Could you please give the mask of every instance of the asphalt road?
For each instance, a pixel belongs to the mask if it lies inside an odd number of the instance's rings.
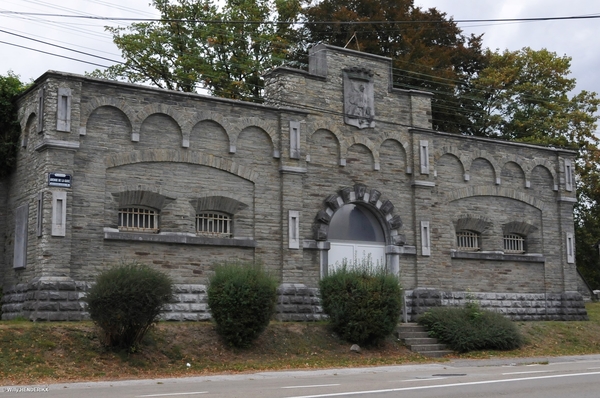
[[[223,375],[185,378],[62,384],[4,387],[0,389],[5,397],[11,394],[39,395],[46,398],[63,397],[115,397],[138,398],[165,397],[184,398],[188,397],[297,398],[353,397],[385,398],[394,397],[412,398],[442,397],[446,398],[493,397],[520,397],[537,398],[572,397],[583,398],[600,396],[600,355],[587,356],[542,358],[526,358],[503,360],[472,360],[420,365],[406,365],[366,368],[332,369],[309,371],[267,372],[239,375]]]

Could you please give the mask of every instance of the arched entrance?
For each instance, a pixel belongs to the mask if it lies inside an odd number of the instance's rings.
[[[328,240],[330,244],[328,259],[328,267],[330,271],[345,264],[351,266],[369,263],[376,266],[386,266],[386,240],[384,230],[376,217],[367,207],[351,203],[343,205],[333,214],[329,226]]]

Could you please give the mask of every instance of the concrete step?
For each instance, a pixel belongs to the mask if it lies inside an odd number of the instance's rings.
[[[450,350],[447,350],[445,345],[438,342],[437,338],[430,338],[424,327],[414,323],[402,324],[398,326],[396,334],[412,352],[416,352],[427,357],[442,357],[454,352]]]
[[[426,337],[428,338],[410,338],[402,339],[406,345],[411,345],[430,344],[438,344],[438,340],[436,338],[432,338]]]

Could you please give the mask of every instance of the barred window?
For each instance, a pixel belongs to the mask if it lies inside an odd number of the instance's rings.
[[[119,209],[118,218],[118,227],[121,231],[144,232],[158,232],[158,227],[159,215],[156,210],[142,207],[128,207]]]
[[[477,251],[480,249],[479,244],[479,234],[475,232],[469,231],[458,231],[456,235],[457,235],[457,245],[459,251]]]
[[[227,238],[232,237],[231,221],[232,222],[231,216],[223,213],[213,212],[205,212],[196,214],[196,231],[199,235],[215,237],[225,237]]]
[[[505,253],[525,253],[524,237],[516,234],[505,234],[503,238],[503,245]]]

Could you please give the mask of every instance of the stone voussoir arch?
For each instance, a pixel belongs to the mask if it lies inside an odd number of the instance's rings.
[[[114,97],[100,96],[102,97],[95,97],[81,107],[80,131],[80,135],[85,135],[89,118],[93,113],[93,112],[102,107],[112,107],[117,109],[123,113],[127,117],[132,133],[136,130],[136,124],[139,132],[139,123],[137,123],[137,117],[136,113],[130,105],[123,99],[118,99]]]
[[[479,159],[482,159],[486,161],[491,165],[494,176],[494,182],[497,182],[500,177],[501,173],[501,169],[498,163],[494,157],[490,156],[485,156],[488,154],[480,153],[474,155],[468,164],[468,171],[467,173],[471,174],[471,168],[474,162]]]
[[[375,170],[379,170],[380,161],[379,156],[379,152],[377,149],[375,144],[369,139],[363,136],[357,135],[353,135],[346,140],[346,146],[345,144],[344,152],[340,151],[340,155],[343,160],[347,158],[349,148],[355,145],[362,145],[366,147],[370,152],[373,158],[374,168]]]
[[[314,125],[312,130],[308,137],[310,145],[313,145],[312,138],[314,134],[320,131],[325,131],[330,133],[334,135],[337,141],[339,154],[338,164],[342,164],[342,157],[342,153],[347,153],[347,145],[344,139],[342,134],[336,126],[328,126]]]
[[[279,141],[276,136],[276,132],[278,128],[278,125],[276,121],[271,121],[255,117],[248,117],[244,118],[240,118],[234,122],[238,126],[236,131],[232,130],[231,134],[228,134],[230,138],[230,143],[234,152],[237,147],[237,142],[240,134],[245,130],[252,127],[258,128],[268,135],[273,149],[278,148]]]
[[[403,223],[399,215],[394,215],[394,206],[392,202],[381,197],[381,193],[378,190],[369,188],[363,184],[356,184],[352,187],[347,187],[343,188],[335,194],[330,195],[324,200],[323,207],[317,214],[313,226],[315,235],[314,238],[318,241],[326,241],[328,237],[329,224],[334,213],[346,204],[359,204],[370,208],[382,224],[386,238],[386,244],[391,245],[404,245],[405,241],[405,237],[399,233]]]
[[[191,127],[187,136],[184,136],[184,142],[187,138],[189,145],[189,141],[191,138],[191,131],[200,123],[208,121],[213,122],[219,125],[225,132],[231,146],[232,140],[232,136],[233,128],[227,119],[220,114],[212,111],[210,112],[199,112],[190,124]]]
[[[162,103],[148,104],[137,113],[136,124],[132,133],[132,141],[139,141],[139,136],[142,124],[149,117],[156,114],[162,114],[171,117],[178,125],[180,132],[183,146],[185,147],[184,137],[189,137],[192,127],[183,114],[174,110],[171,106]]]
[[[531,181],[532,174],[534,169],[539,166],[545,168],[549,172],[552,177],[554,187],[558,187],[558,178],[556,172],[555,165],[547,160],[545,159],[539,159],[535,160],[531,160],[526,162],[523,167],[525,174],[526,181]]]
[[[396,132],[384,132],[380,137],[377,143],[377,150],[380,155],[382,145],[387,141],[395,141],[403,148],[405,157],[405,163],[404,166],[407,171],[409,167],[409,151],[410,145],[407,140],[402,140],[400,133]]]
[[[509,198],[526,203],[542,211],[545,209],[546,203],[542,200],[518,190],[507,188],[500,186],[492,186],[485,185],[481,186],[472,186],[458,189],[451,191],[446,194],[446,202],[449,203],[460,199],[479,196],[489,196]]]
[[[439,150],[434,152],[434,160],[435,164],[445,155],[450,155],[455,157],[459,161],[461,165],[463,170],[463,174],[468,174],[469,170],[468,166],[470,166],[469,159],[457,148],[453,146],[442,146]]]
[[[259,174],[249,166],[240,164],[231,160],[210,154],[206,154],[198,151],[188,151],[169,149],[147,149],[149,150],[132,151],[109,155],[105,159],[107,169],[131,164],[153,162],[185,163],[206,166],[222,170],[230,173],[255,183],[259,179]]]

